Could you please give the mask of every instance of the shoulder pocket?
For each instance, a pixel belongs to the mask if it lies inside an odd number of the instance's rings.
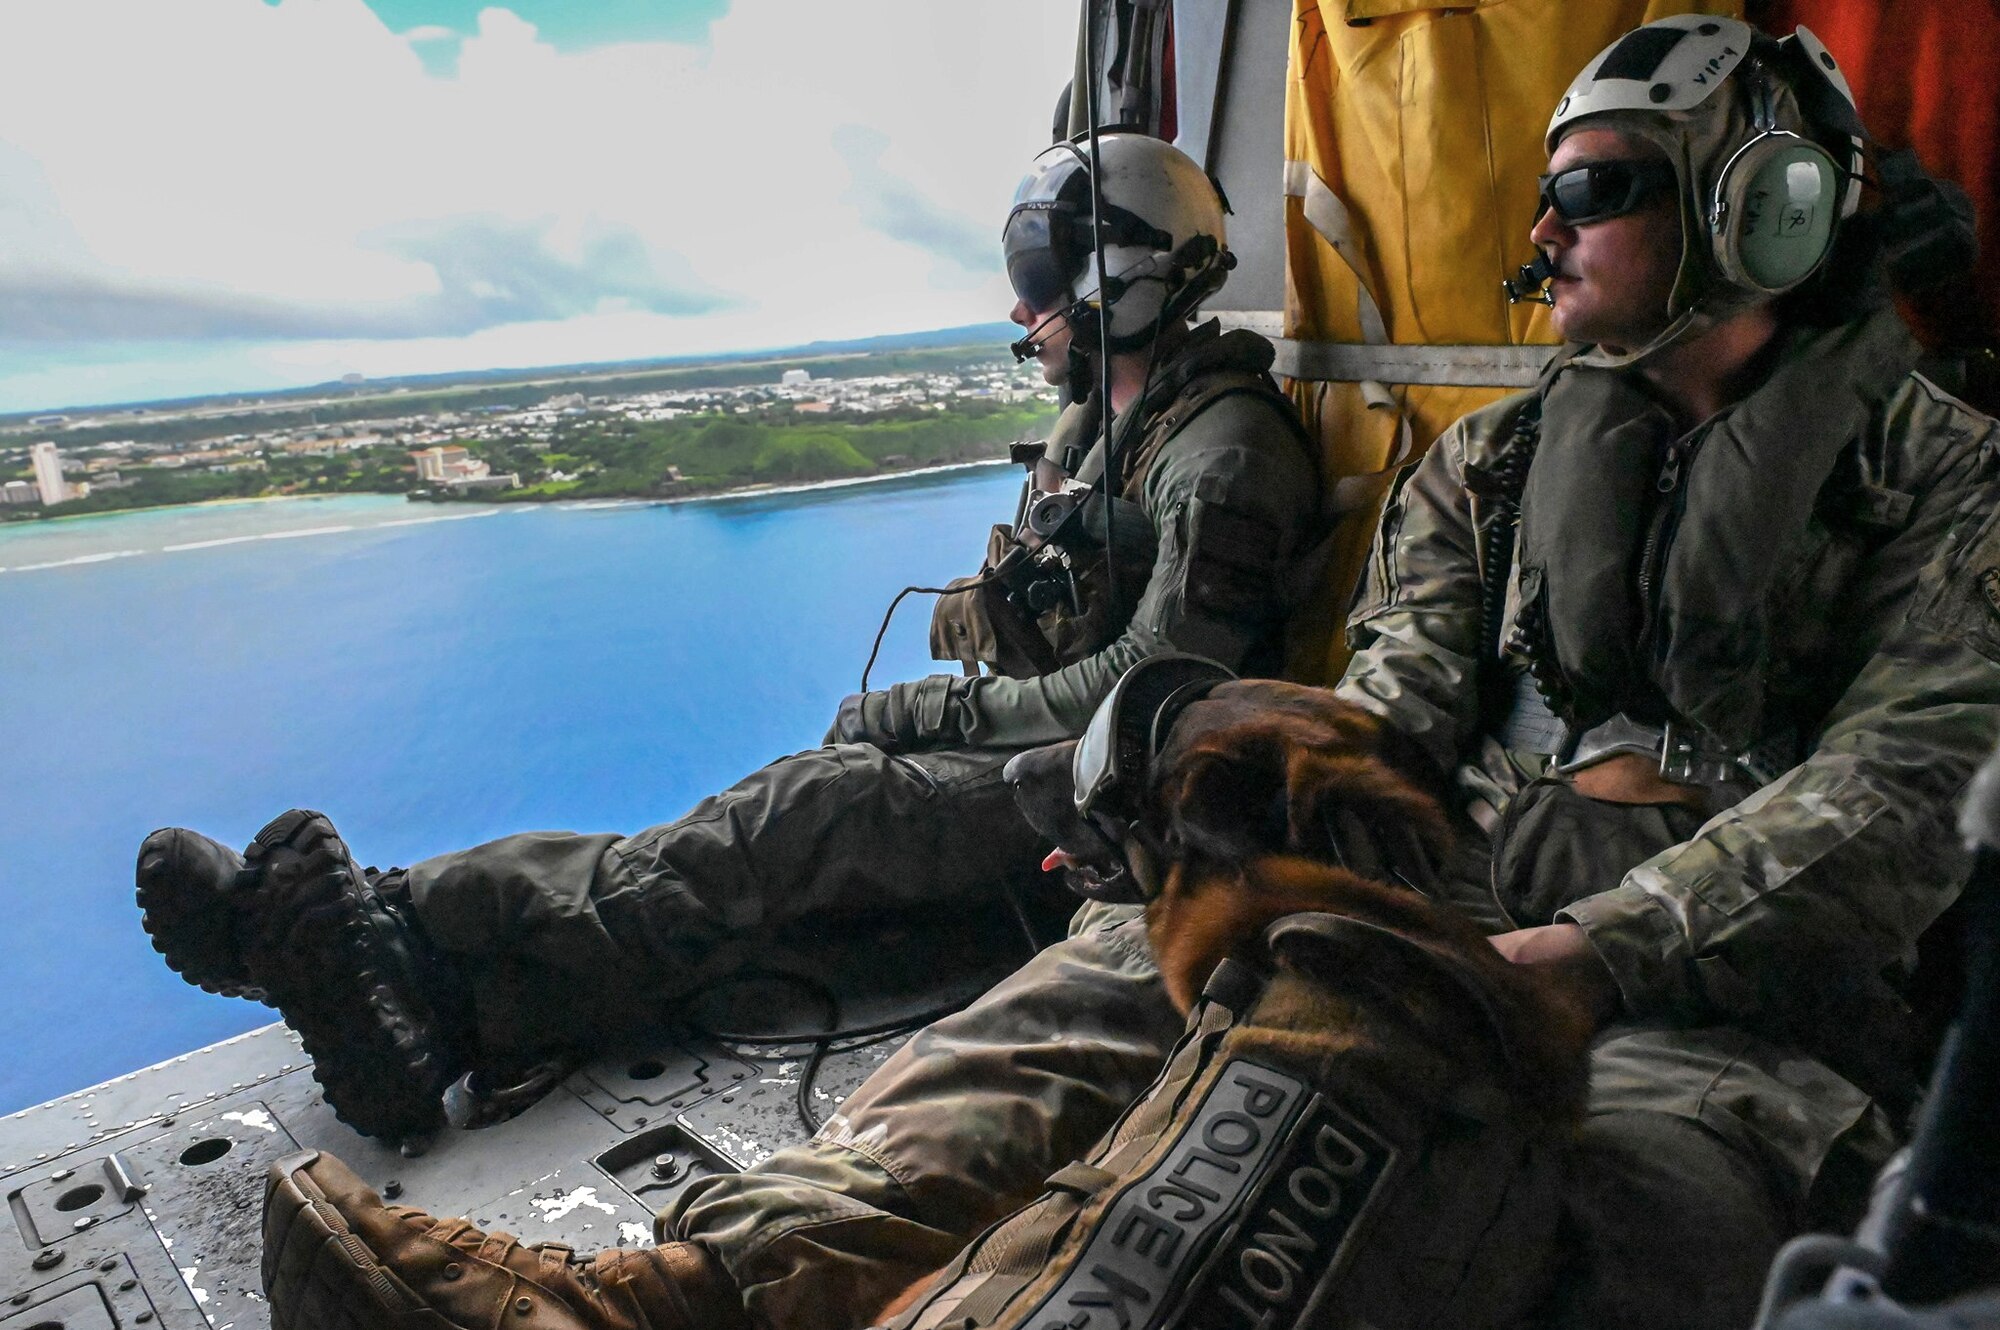
[[[1357,587],[1348,618],[1349,646],[1355,646],[1355,633],[1359,625],[1388,607],[1395,595],[1398,581],[1396,552],[1405,513],[1404,492],[1422,459],[1416,459],[1402,466],[1393,478],[1385,498],[1379,523],[1364,573]]]
[[[1941,562],[1926,571],[1912,615],[1913,622],[1964,643],[1988,659],[2000,664],[2000,506],[1990,508],[1968,544],[1945,555]]]

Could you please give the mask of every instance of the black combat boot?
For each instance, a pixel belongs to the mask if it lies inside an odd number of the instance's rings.
[[[301,1038],[330,1108],[361,1134],[399,1139],[425,1134],[443,1124],[443,1091],[463,1070],[472,1043],[469,995],[449,965],[429,946],[407,905],[401,871],[372,875],[359,868],[324,814],[292,809],[266,826],[245,853],[240,929],[245,971]]]
[[[268,996],[249,978],[240,926],[258,874],[246,870],[243,856],[210,838],[184,828],[164,828],[151,833],[141,844],[136,871],[136,894],[144,928],[170,968],[194,985],[221,995],[266,1001]]]

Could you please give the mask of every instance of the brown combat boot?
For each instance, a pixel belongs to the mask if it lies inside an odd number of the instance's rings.
[[[267,1179],[262,1270],[273,1330],[391,1330],[395,1328],[490,1330],[749,1330],[735,1284],[710,1254],[689,1243],[605,1251],[585,1261],[557,1244],[530,1246],[505,1233],[485,1234],[463,1219],[438,1219],[409,1207],[388,1206],[340,1161],[319,1151],[301,1151],[273,1163]]]

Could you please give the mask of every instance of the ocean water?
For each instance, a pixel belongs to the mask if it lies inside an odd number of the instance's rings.
[[[390,866],[521,829],[631,830],[669,819],[762,762],[819,741],[840,697],[854,689],[881,614],[897,589],[975,572],[989,524],[1011,518],[1019,474],[1009,467],[982,467],[856,486],[688,503],[440,508],[373,496],[219,505],[0,528],[0,987],[8,997],[0,1064],[0,1114],[16,1110],[268,1022],[267,1007],[205,994],[177,979],[150,948],[132,899],[136,845],[155,826],[188,825],[237,846],[291,805],[328,811],[363,862]],[[874,676],[878,682],[928,673],[929,598],[910,596],[898,614]]]

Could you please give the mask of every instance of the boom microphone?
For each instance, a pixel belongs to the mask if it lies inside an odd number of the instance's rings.
[[[1538,250],[1533,262],[1521,265],[1515,278],[1502,280],[1502,285],[1510,305],[1525,300],[1554,307],[1555,301],[1547,289],[1547,283],[1558,274],[1547,252]]]
[[[1066,321],[1076,306],[1072,305],[1045,317],[1018,340],[1010,344],[1009,348],[1018,363],[1025,362],[1038,354],[1047,338],[1041,336],[1049,325],[1059,320]]]

